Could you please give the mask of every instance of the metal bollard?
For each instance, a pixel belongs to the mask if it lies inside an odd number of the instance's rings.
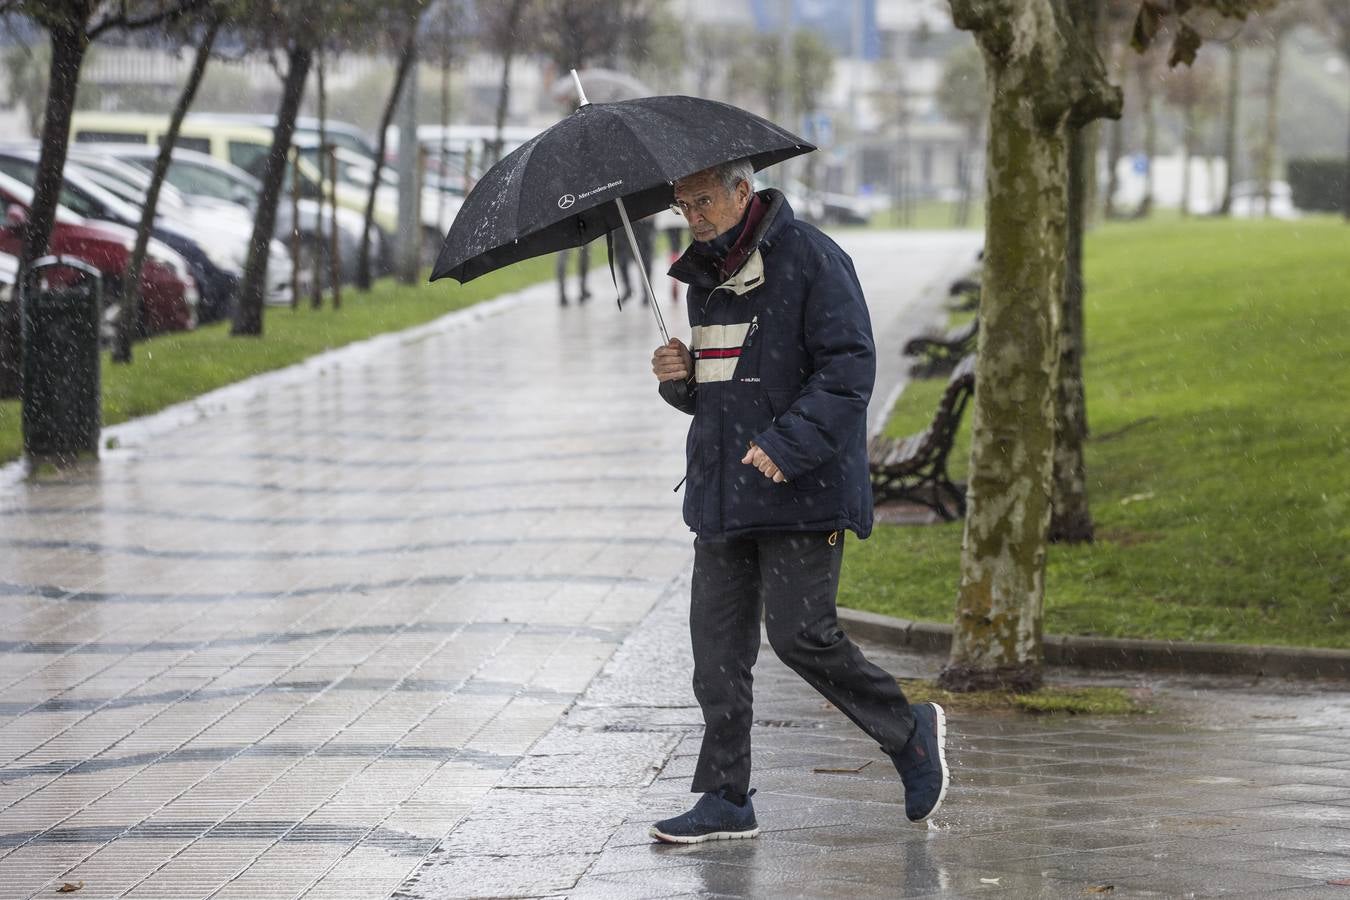
[[[48,256],[35,261],[24,282],[29,287],[23,300],[23,395],[22,418],[25,453],[33,460],[67,463],[82,457],[98,457],[101,416],[100,326],[102,315],[102,279],[98,270],[84,261],[69,256]]]

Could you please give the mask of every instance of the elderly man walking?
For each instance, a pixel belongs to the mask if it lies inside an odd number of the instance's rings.
[[[652,366],[658,381],[685,381],[678,391],[662,391],[671,403],[693,417],[688,440],[684,519],[696,536],[690,623],[695,668],[693,685],[706,726],[691,790],[703,796],[684,814],[653,824],[652,837],[675,844],[758,835],[751,795],[752,670],[760,647],[761,614],[773,649],[783,661],[876,741],[893,760],[903,783],[907,818],[923,823],[937,811],[946,792],[945,715],[936,703],[910,705],[891,676],[867,660],[837,624],[836,597],[846,529],[865,539],[872,529],[872,501],[866,453],[866,408],[875,376],[874,348],[867,309],[850,257],[818,229],[797,219],[781,192],[753,190],[753,167],[741,160],[696,173],[675,183],[675,205],[687,218],[694,240],[669,273],[686,284],[693,347],[674,339],[654,352]]]

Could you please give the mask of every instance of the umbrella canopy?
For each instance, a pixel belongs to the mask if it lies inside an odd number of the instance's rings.
[[[624,214],[635,220],[655,213],[672,202],[672,182],[713,165],[745,158],[758,170],[815,149],[813,145],[758,116],[728,104],[689,96],[659,96],[608,103],[587,104],[512,152],[489,170],[467,196],[442,246],[430,279],[449,277],[462,283],[514,262],[576,246],[624,226]]]

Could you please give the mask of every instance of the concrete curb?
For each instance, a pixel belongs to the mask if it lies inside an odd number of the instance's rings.
[[[1176,671],[1191,673],[1350,680],[1350,651],[1332,649],[1111,638],[1047,635],[1044,639],[1046,664],[1111,670]],[[839,620],[850,635],[889,647],[919,652],[946,653],[950,650],[953,626],[934,623],[916,622],[858,610],[839,608]]]

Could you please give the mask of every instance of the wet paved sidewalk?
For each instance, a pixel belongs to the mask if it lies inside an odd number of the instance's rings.
[[[0,485],[0,898],[47,896],[63,883],[81,884],[80,897],[378,897],[426,890],[465,859],[492,873],[530,831],[518,794],[570,813],[597,779],[610,787],[588,826],[601,845],[626,827],[610,802],[633,802],[683,738],[691,710],[674,709],[677,729],[574,728],[587,711],[562,719],[645,615],[679,609],[691,550],[671,488],[682,474],[683,421],[656,400],[647,365],[655,331],[641,306],[615,312],[599,272],[592,306],[558,310],[551,285],[530,290],[520,302],[462,327],[423,329],[387,355],[366,355],[268,381],[258,395],[110,454],[98,468],[34,484]],[[896,237],[866,232],[850,238],[884,347],[925,323],[947,278],[974,256],[971,236]],[[586,868],[546,861],[525,891],[566,892]],[[595,681],[595,690],[643,691],[642,680],[685,676],[629,664],[630,678]],[[444,895],[491,890],[487,877],[446,886]],[[663,638],[661,653],[684,653],[685,643]]]
[[[953,712],[949,717],[949,758],[955,773],[944,807],[930,828],[906,822],[898,776],[878,747],[776,660],[766,643],[756,670],[755,803],[762,834],[758,839],[679,847],[654,844],[645,832],[650,821],[684,811],[699,744],[699,713],[687,684],[693,665],[687,653],[663,651],[664,679],[637,678],[643,663],[598,680],[565,722],[574,730],[668,735],[679,742],[654,781],[631,790],[609,811],[618,826],[601,842],[575,885],[559,892],[577,900],[691,897],[789,898],[1069,898],[1090,896],[1349,898],[1350,857],[1350,686],[1147,677],[1111,678],[1064,670],[1051,672],[1054,681],[1123,685],[1146,695],[1155,712],[1147,716],[1085,717]],[[497,881],[470,892],[439,881],[423,897],[547,894],[547,882],[523,877],[544,857],[502,859]],[[684,604],[672,598],[642,626],[640,651],[675,645],[682,635]],[[866,648],[870,657],[899,677],[934,677],[942,660]],[[575,791],[593,802],[597,788]]]

